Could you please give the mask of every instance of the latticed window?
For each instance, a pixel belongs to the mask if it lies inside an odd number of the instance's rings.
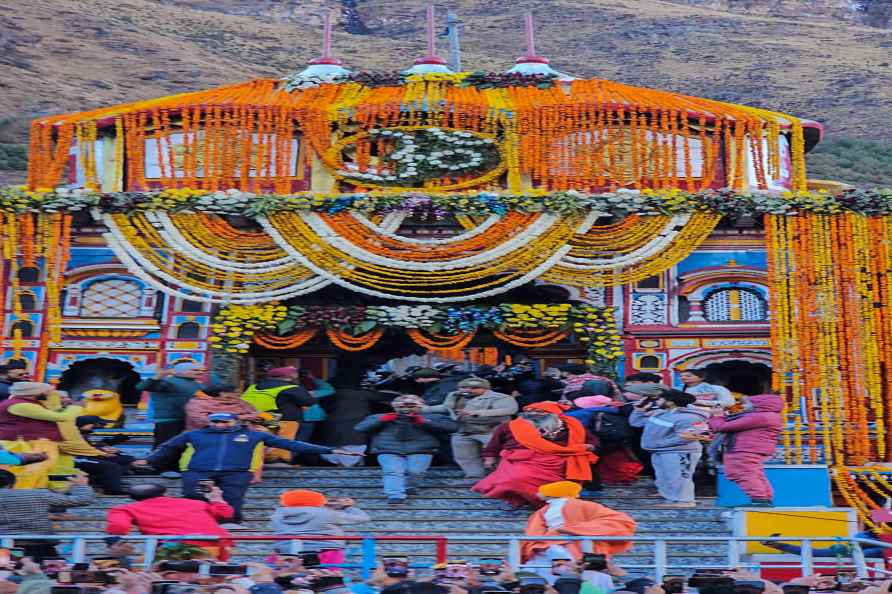
[[[95,282],[89,285],[83,293],[80,313],[81,317],[108,317],[119,318],[138,317],[140,310],[140,303],[142,295],[142,289],[138,283],[123,279],[109,279]]]
[[[709,321],[717,322],[740,321],[767,321],[767,304],[763,297],[754,291],[745,289],[730,288],[718,290],[710,294],[704,302],[705,317]]]

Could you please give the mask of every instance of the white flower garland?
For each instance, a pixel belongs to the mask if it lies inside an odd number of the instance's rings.
[[[427,303],[445,303],[466,301],[488,297],[504,293],[529,282],[557,264],[559,260],[569,252],[572,247],[568,245],[562,247],[537,267],[525,274],[499,287],[480,292],[458,296],[444,297],[419,297],[388,293],[360,286],[345,280],[316,265],[302,254],[285,239],[268,219],[261,217],[256,220],[272,238],[296,260],[318,275],[343,288],[370,296],[386,298],[398,298],[404,301]]]
[[[603,260],[571,256],[567,256],[560,262],[560,266],[581,270],[614,270],[628,267],[637,264],[669,247],[681,231],[681,228],[689,222],[691,215],[675,215],[665,226],[663,230],[645,245],[633,251],[623,255]]]
[[[433,272],[471,267],[492,262],[520,248],[549,230],[560,219],[555,215],[543,214],[525,229],[510,239],[492,249],[465,257],[447,261],[423,262],[397,260],[372,253],[355,245],[333,231],[317,213],[299,213],[299,215],[311,229],[331,246],[365,262],[377,265],[397,267],[401,270],[415,270]]]

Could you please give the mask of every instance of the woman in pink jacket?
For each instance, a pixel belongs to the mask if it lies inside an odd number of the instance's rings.
[[[764,464],[773,454],[777,446],[783,423],[781,412],[784,406],[783,397],[773,394],[760,394],[743,397],[744,412],[725,416],[713,416],[708,423],[713,432],[725,434],[723,461],[726,477],[734,482],[750,497],[752,506],[769,507],[773,505],[773,489],[765,474]]]

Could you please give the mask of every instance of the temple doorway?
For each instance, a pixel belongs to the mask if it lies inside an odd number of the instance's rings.
[[[767,364],[740,359],[730,359],[723,361],[711,363],[706,366],[707,374],[707,382],[723,385],[733,392],[752,394],[760,393],[771,385],[772,370]]]
[[[67,391],[72,398],[78,400],[84,391],[92,389],[105,389],[115,391],[120,395],[123,404],[136,404],[139,400],[140,393],[136,388],[136,384],[140,381],[140,377],[136,372],[131,364],[123,360],[103,357],[80,360],[74,363],[62,373],[59,384],[59,389]]]

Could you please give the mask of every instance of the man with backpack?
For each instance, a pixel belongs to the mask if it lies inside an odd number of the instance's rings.
[[[591,395],[577,398],[572,402],[576,408],[566,414],[578,419],[588,431],[598,439],[599,445],[597,452],[599,459],[597,467],[593,469],[593,479],[584,486],[586,495],[595,494],[601,490],[601,480],[613,482],[632,482],[640,472],[642,466],[628,448],[634,436],[634,431],[622,409],[623,404],[604,395]]]

